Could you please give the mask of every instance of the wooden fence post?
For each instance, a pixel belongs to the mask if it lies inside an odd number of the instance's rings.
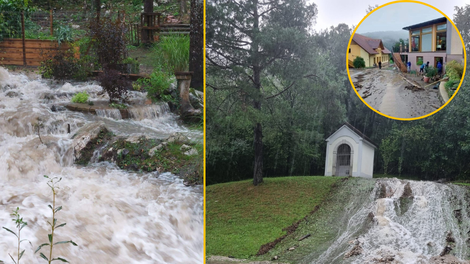
[[[22,29],[22,38],[23,54],[23,61],[25,67],[27,64],[26,60],[25,43],[25,29],[24,16],[24,12],[21,13]]]
[[[53,11],[54,10],[50,9],[50,35],[53,36]]]

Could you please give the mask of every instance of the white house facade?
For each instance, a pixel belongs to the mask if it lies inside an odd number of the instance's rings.
[[[373,178],[374,153],[377,146],[358,130],[348,123],[346,123],[326,139],[327,143],[325,166],[325,176],[348,176],[369,178]]]

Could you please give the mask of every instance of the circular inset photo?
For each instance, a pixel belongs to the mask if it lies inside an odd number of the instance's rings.
[[[462,38],[458,30],[450,18],[434,7],[424,3],[413,1],[399,1],[386,4],[372,10],[359,24],[355,29],[349,41],[347,53],[347,68],[350,81],[356,93],[365,104],[377,113],[390,118],[400,120],[415,120],[429,116],[437,112],[447,105],[456,95],[465,75],[466,55]]]

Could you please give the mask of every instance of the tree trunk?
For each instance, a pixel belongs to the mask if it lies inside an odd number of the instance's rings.
[[[257,123],[254,130],[254,146],[255,154],[254,173],[253,184],[256,186],[261,183],[263,182],[263,154],[262,131],[262,127],[260,123]]]
[[[254,173],[253,184],[256,186],[263,182],[263,157],[262,126],[260,122],[257,122],[254,129],[254,148],[255,152]],[[261,84],[260,80],[261,70],[258,61],[254,61],[253,66],[253,81],[255,88],[257,91],[257,97],[254,101],[254,109],[261,111]],[[253,5],[254,9],[253,11],[254,13],[253,17],[254,17],[253,29],[254,33],[259,31],[259,16],[258,11],[257,0],[255,0]],[[259,47],[256,39],[253,39],[252,46],[251,45],[252,58],[258,59]]]
[[[141,35],[142,39],[142,43],[150,43],[151,41],[151,34],[149,34],[149,30],[143,29],[142,28]],[[153,0],[144,0],[144,13],[153,13]],[[144,26],[148,26],[149,22],[147,18],[149,17],[145,16],[144,17]]]
[[[191,0],[191,10],[190,33],[190,61],[189,70],[194,72],[191,82],[191,87],[201,91],[203,90],[203,30],[203,2],[199,0]]]
[[[179,0],[179,14],[181,17],[185,14],[187,13],[187,5],[186,0]]]
[[[95,0],[95,7],[97,16],[97,20],[99,24],[100,17],[101,5],[101,0]]]

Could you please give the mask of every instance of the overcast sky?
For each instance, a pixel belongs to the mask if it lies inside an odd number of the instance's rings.
[[[361,33],[377,31],[396,30],[400,30],[405,26],[416,24],[422,22],[436,18],[442,17],[442,15],[433,9],[421,4],[409,3],[398,3],[386,6],[384,11],[377,15],[376,14],[379,10],[370,15],[356,32]],[[357,26],[362,19],[367,15],[366,11],[369,5],[382,5],[393,1],[381,0],[313,0],[318,9],[318,13],[314,27],[317,31],[328,28],[331,26],[335,26],[341,23],[345,23],[350,26]],[[454,12],[454,6],[463,7],[465,3],[469,4],[469,0],[422,0],[426,3],[435,7],[452,19]],[[384,14],[393,12],[398,12],[400,15],[398,20],[396,16],[388,19]],[[412,11],[404,8],[397,9],[397,5],[414,7]]]

